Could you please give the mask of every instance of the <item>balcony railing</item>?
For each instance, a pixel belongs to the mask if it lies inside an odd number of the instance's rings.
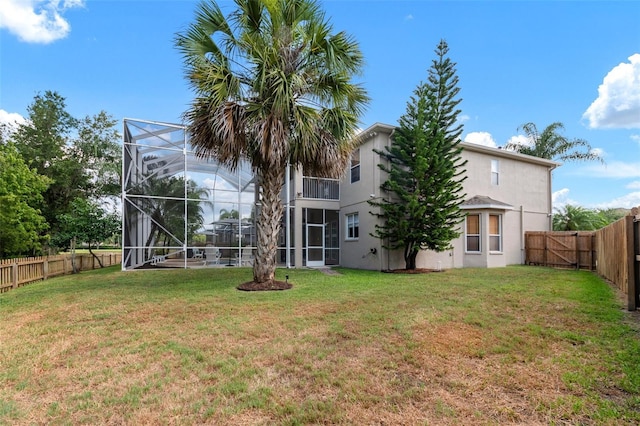
[[[340,193],[339,192],[339,180],[308,177],[303,177],[303,198],[334,200],[339,200]]]

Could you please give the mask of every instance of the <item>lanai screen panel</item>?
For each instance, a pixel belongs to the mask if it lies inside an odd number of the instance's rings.
[[[254,180],[250,168],[244,163],[233,172],[213,161],[196,158],[188,142],[185,126],[149,121],[124,119],[123,165],[123,269],[174,266],[210,266],[205,254],[205,248],[214,246],[223,251],[230,263],[241,246],[255,246],[255,229],[253,225],[255,192]]]

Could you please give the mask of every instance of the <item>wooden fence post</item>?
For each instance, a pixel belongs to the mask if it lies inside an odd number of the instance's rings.
[[[47,257],[43,259],[43,280],[49,279],[48,278],[48,262],[49,258],[47,255]]]
[[[580,269],[580,237],[578,232],[576,232],[575,235],[575,256],[576,260],[575,269],[578,270]]]
[[[12,288],[15,289],[18,287],[18,266],[17,262],[14,262],[12,266]]]
[[[632,311],[636,310],[636,286],[637,282],[636,277],[636,251],[635,220],[635,216],[629,215],[625,217],[626,230],[627,260],[627,285],[627,298],[628,310]]]
[[[632,209],[633,219],[632,223],[633,239],[633,256],[634,264],[633,262],[634,278],[634,293],[635,307],[637,308],[640,303],[640,212],[638,208]]]

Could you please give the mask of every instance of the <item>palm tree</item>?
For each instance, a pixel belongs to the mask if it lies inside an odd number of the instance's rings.
[[[237,219],[239,218],[239,214],[238,210],[235,209],[229,210],[223,208],[223,209],[220,210],[220,214],[219,218],[220,220],[231,219]]]
[[[363,58],[357,43],[344,32],[332,33],[332,27],[314,0],[236,0],[237,9],[226,18],[216,3],[201,3],[197,10],[195,22],[183,33],[176,36],[176,45],[184,58],[186,77],[197,95],[185,115],[193,147],[199,157],[212,158],[234,170],[244,158],[251,164],[261,191],[261,205],[257,214],[257,250],[252,277],[257,288],[267,288],[273,283],[276,266],[277,238],[284,209],[280,197],[287,165],[301,167],[319,177],[340,177],[357,142],[355,136],[360,116],[369,98],[362,86],[352,82],[352,78],[362,70]]]
[[[591,146],[586,140],[580,139],[569,139],[559,133],[565,126],[560,122],[555,122],[546,127],[541,134],[539,133],[535,124],[530,122],[519,127],[523,130],[531,143],[531,145],[525,145],[517,143],[508,143],[505,148],[508,150],[513,150],[520,153],[547,159],[551,160],[566,161],[596,161],[603,162],[602,157],[598,153],[594,152]]]
[[[607,225],[608,223],[606,219],[600,212],[568,204],[561,208],[557,208],[555,209],[557,213],[553,216],[553,229],[556,231],[586,231],[599,229]]]
[[[139,184],[129,189],[129,194],[150,196],[137,198],[137,206],[151,219],[149,233],[145,243],[147,260],[153,256],[153,247],[159,244],[162,246],[181,245],[186,241],[191,240],[193,236],[202,225],[204,218],[200,200],[206,193],[205,188],[199,188],[195,182],[180,176],[172,176],[160,178],[150,174]],[[185,218],[185,202],[187,214]],[[185,236],[185,220],[187,234]],[[186,200],[184,199],[186,186]],[[130,224],[126,228],[131,229]]]

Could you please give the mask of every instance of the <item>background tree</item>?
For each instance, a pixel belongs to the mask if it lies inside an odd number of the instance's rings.
[[[553,217],[553,227],[554,231],[587,231],[600,229],[618,220],[627,214],[629,210],[621,209],[589,209],[579,206],[567,204],[561,208],[554,208],[556,212]]]
[[[48,177],[51,182],[44,194],[38,207],[42,212],[56,241],[60,240],[54,236],[61,228],[58,219],[61,215],[71,212],[71,203],[78,198],[90,199],[119,194],[120,170],[121,159],[119,142],[120,136],[115,129],[116,122],[104,112],[78,121],[67,112],[65,99],[56,92],[46,91],[45,93],[36,95],[33,102],[28,108],[28,118],[25,123],[18,124],[16,130],[9,137],[26,163],[39,174]]]
[[[71,203],[71,212],[60,215],[59,220],[61,227],[57,237],[61,239],[60,244],[72,246],[72,255],[75,256],[76,243],[83,243],[87,244],[89,252],[98,262],[101,268],[103,267],[101,259],[94,253],[93,249],[99,247],[100,243],[112,237],[120,231],[121,221],[120,216],[116,213],[109,213],[95,201],[90,201],[83,198],[77,198]],[[75,263],[74,261],[74,272],[76,272]]]
[[[380,213],[373,213],[384,222],[377,226],[373,235],[383,240],[385,249],[403,249],[406,269],[416,269],[416,256],[423,249],[442,251],[450,247],[451,240],[459,236],[458,226],[464,216],[459,207],[463,200],[462,186],[465,162],[460,157],[462,148],[458,145],[464,127],[456,122],[460,111],[457,107],[462,100],[456,97],[460,91],[454,63],[447,57],[448,49],[447,43],[442,39],[435,50],[437,56],[428,72],[428,80],[416,88],[393,136],[392,144],[383,151],[376,151],[384,161],[378,165],[389,177],[381,186],[382,191],[390,196],[379,201],[370,201],[370,205],[380,207]]]
[[[219,220],[232,219],[237,219],[239,218],[239,214],[238,210],[234,209],[230,210],[225,209],[221,209],[220,211],[220,215]]]
[[[547,159],[561,161],[596,161],[603,162],[602,157],[592,149],[591,145],[585,140],[581,139],[569,139],[560,133],[564,129],[564,125],[559,122],[555,122],[547,126],[541,134],[534,123],[529,122],[520,127],[525,133],[530,143],[529,145],[517,143],[508,143],[504,149],[512,150],[520,153]]]
[[[597,209],[598,213],[603,217],[605,222],[607,225],[617,221],[630,213],[630,210],[622,208],[610,208],[606,209]]]
[[[142,197],[137,200],[138,207],[151,219],[149,234],[145,244],[147,248],[147,259],[152,259],[154,247],[161,246],[171,246],[182,245],[183,241],[189,241],[202,225],[204,218],[200,200],[206,193],[206,189],[198,187],[196,183],[190,179],[186,179],[186,204],[187,214],[185,219],[185,202],[181,199],[185,196],[185,179],[181,176],[167,176],[159,178],[154,173],[143,179],[139,185],[129,189],[129,194],[148,195],[162,195],[157,197]],[[187,235],[185,235],[185,220],[187,225]],[[124,219],[129,220],[129,216]]]
[[[319,177],[339,177],[344,171],[354,146],[359,117],[368,99],[364,89],[351,81],[353,75],[361,71],[363,59],[357,43],[344,32],[335,33],[316,2],[312,0],[236,0],[237,9],[226,18],[216,3],[201,3],[198,9],[195,22],[184,33],[177,36],[176,43],[184,58],[187,79],[197,94],[185,116],[191,136],[191,143],[200,157],[212,157],[233,170],[244,158],[251,163],[261,194],[261,204],[256,221],[257,249],[253,272],[254,288],[270,288],[274,283],[280,221],[284,210],[280,196],[287,164],[305,169]]]
[[[83,168],[90,178],[92,184],[88,194],[91,198],[110,197],[119,197],[121,190],[121,166],[122,148],[120,144],[122,137],[116,129],[117,121],[103,110],[93,116],[89,116],[77,121],[77,135],[73,140],[73,157],[82,164]]]
[[[37,207],[41,202],[50,180],[27,166],[12,143],[0,144],[0,259],[4,258],[38,254],[46,240],[45,233],[48,227],[46,221]]]

